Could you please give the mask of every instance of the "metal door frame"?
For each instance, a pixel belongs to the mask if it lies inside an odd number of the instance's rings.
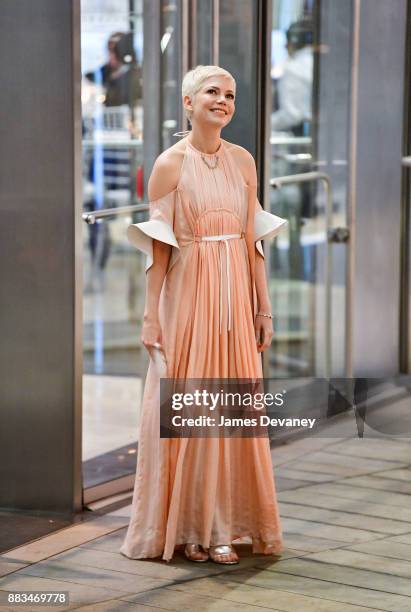
[[[406,42],[404,76],[404,104],[403,127],[402,190],[401,217],[401,243],[400,247],[401,259],[401,273],[400,320],[399,327],[400,347],[399,364],[401,373],[411,374],[411,243],[411,137],[410,133],[411,125],[411,104],[408,93],[411,89],[411,0],[407,1]]]

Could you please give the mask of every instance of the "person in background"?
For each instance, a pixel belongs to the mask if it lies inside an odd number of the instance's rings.
[[[276,97],[278,101],[278,109],[271,115],[271,127],[273,132],[285,131],[296,137],[308,137],[311,133],[313,76],[313,24],[310,19],[305,18],[291,24],[286,32],[286,45],[288,56],[283,65],[283,74],[278,80],[276,90]],[[308,253],[304,251],[301,242],[301,227],[305,224],[307,219],[314,217],[316,213],[315,202],[315,188],[311,182],[304,182],[298,185],[298,202],[291,204],[287,214],[290,224],[290,241],[289,262],[292,278],[309,278],[311,266]],[[292,174],[308,172],[312,169],[310,161],[302,161],[298,157],[293,161],[288,162],[285,173]],[[307,145],[295,144],[290,143],[287,148],[287,153],[293,155],[310,152],[312,148],[307,149]]]
[[[272,114],[271,125],[273,131],[290,131],[296,136],[307,135],[312,116],[313,59],[313,26],[310,20],[305,19],[291,24],[286,33],[287,40],[286,47],[289,55],[284,64],[283,74],[278,83],[278,96],[279,108]]]
[[[111,131],[114,139],[121,137],[121,132],[127,133],[126,139],[136,132],[136,113],[142,97],[141,68],[137,63],[132,33],[114,32],[107,41],[108,59],[105,64],[93,71],[86,73],[85,81],[102,89],[103,106],[108,109],[92,128],[89,137],[93,138],[95,129],[103,130],[107,136]],[[97,162],[94,148],[88,163],[86,183],[92,187],[84,204],[84,211],[90,211],[103,207],[113,208],[123,203],[127,205],[132,202],[134,186],[134,174],[131,151],[127,145],[110,147],[105,143],[101,165]],[[92,291],[93,284],[104,289],[104,273],[110,254],[112,241],[110,234],[109,221],[89,225],[89,248],[93,264],[90,281],[86,286],[86,291]],[[97,202],[94,196],[95,191],[104,194],[102,203]],[[127,200],[123,202],[125,192],[129,193]]]
[[[105,86],[112,71],[116,68],[117,64],[117,59],[115,51],[115,47],[117,43],[121,38],[124,34],[121,32],[115,32],[110,35],[107,43],[108,61],[98,69],[89,72],[84,75],[89,81],[98,83]]]
[[[132,33],[115,32],[110,37],[107,44],[108,54],[108,61],[102,66],[96,70],[86,73],[86,78],[92,82],[101,83],[105,89],[105,96],[104,105],[108,107],[119,106],[128,104],[132,110],[142,97],[141,68],[137,62],[135,51],[133,45],[133,37]]]

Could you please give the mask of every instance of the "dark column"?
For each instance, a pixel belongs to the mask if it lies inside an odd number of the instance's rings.
[[[0,250],[1,305],[0,326],[1,415],[0,440],[0,506],[7,508],[26,508],[67,512],[81,509],[81,412],[82,338],[81,331],[82,281],[80,50],[80,0],[1,0],[0,55],[2,59],[0,108],[1,122],[0,155]]]
[[[359,34],[358,57],[358,72],[353,81],[353,114],[351,118],[353,143],[350,167],[352,179],[351,185],[352,237],[351,245],[352,293],[352,332],[353,374],[357,376],[375,376],[396,374],[399,370],[399,332],[401,213],[401,160],[402,152],[405,43],[407,0],[362,0],[358,14]]]

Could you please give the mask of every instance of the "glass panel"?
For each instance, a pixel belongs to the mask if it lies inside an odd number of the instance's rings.
[[[163,126],[162,137],[162,151],[176,143],[176,139],[173,135],[179,128],[181,112],[181,8],[181,4],[180,0],[169,0],[162,3],[161,22],[161,31],[162,35],[160,43],[161,55],[161,101],[162,105],[161,112],[162,119],[161,124]]]
[[[246,148],[251,154],[256,155],[257,131],[258,127],[257,114],[257,66],[258,44],[257,26],[258,12],[258,3],[253,0],[219,0],[219,64],[231,72],[236,80],[236,90],[241,94],[236,97],[236,106],[235,117],[223,130],[222,137],[230,142],[234,142]]]
[[[126,241],[126,228],[131,219],[123,216],[114,216],[107,220],[84,226],[84,436],[83,443],[85,488],[135,471],[135,448],[129,445],[135,441],[138,415],[138,401],[142,381],[135,374],[143,375],[148,361],[138,341],[139,319],[143,313],[144,281],[144,260]],[[82,112],[83,134],[83,192],[84,212],[136,204],[142,199],[141,177],[143,125],[142,100],[143,93],[141,72],[143,51],[142,0],[82,0]]]
[[[209,65],[213,63],[213,38],[212,34],[213,18],[213,0],[197,0],[196,3],[196,64]]]
[[[344,373],[345,267],[345,245],[333,247],[333,280],[331,290],[332,320],[339,323],[331,326],[332,339],[327,336],[326,321],[327,287],[326,282],[327,247],[327,225],[345,225],[347,171],[350,38],[351,3],[311,2],[300,0],[272,0],[273,12],[271,70],[272,103],[271,116],[271,178],[300,174],[319,170],[330,175],[333,195],[333,213],[327,220],[327,200],[324,185],[319,181],[296,182],[284,186],[279,190],[271,189],[269,211],[289,220],[288,228],[277,239],[266,244],[270,275],[270,291],[276,330],[269,356],[268,376],[325,375],[327,360],[333,364],[330,374],[339,375]],[[327,341],[333,348],[332,360],[327,354]]]

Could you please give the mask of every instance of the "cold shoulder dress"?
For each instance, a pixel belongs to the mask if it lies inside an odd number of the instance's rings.
[[[226,141],[222,141],[216,155],[201,154],[187,139],[179,182],[175,190],[150,203],[150,219],[130,226],[127,231],[129,242],[146,254],[146,273],[153,262],[153,238],[169,244],[172,250],[159,301],[159,315],[164,348],[167,360],[167,376],[171,378],[263,378],[261,356],[257,351],[254,323],[256,300],[254,273],[255,257],[264,256],[261,240],[275,237],[287,221],[265,211],[246,184]],[[283,551],[282,535],[268,437],[236,438],[160,438],[160,378],[150,358],[143,394],[137,466],[130,522],[120,552],[132,559],[160,557],[169,562],[176,547],[191,541],[207,548],[211,545],[228,544],[245,536],[251,537],[253,553],[271,554]],[[227,236],[216,240],[203,240],[202,236]]]

